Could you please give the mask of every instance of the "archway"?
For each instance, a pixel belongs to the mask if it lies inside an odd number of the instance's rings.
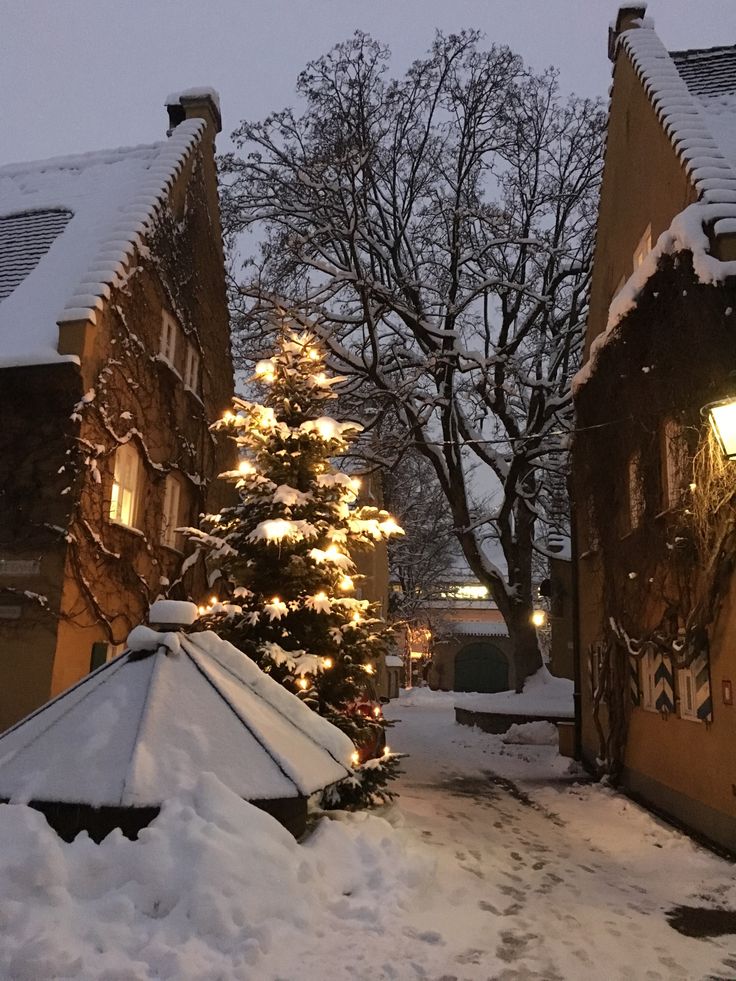
[[[486,641],[471,643],[458,652],[455,661],[455,683],[454,687],[455,691],[488,693],[509,690],[509,668],[507,659],[501,650]]]

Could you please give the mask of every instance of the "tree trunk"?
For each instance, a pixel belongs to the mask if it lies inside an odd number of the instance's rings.
[[[513,664],[513,681],[516,692],[520,693],[523,689],[526,678],[535,673],[543,664],[535,627],[531,624],[532,605],[527,603],[520,602],[513,604],[505,617],[512,648]]]

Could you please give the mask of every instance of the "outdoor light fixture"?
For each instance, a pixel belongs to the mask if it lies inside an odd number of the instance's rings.
[[[546,621],[546,615],[544,610],[538,609],[532,613],[531,622],[536,628],[540,628],[544,626]]]
[[[732,397],[705,406],[701,411],[703,415],[707,414],[710,424],[725,457],[729,460],[736,459],[736,398]]]

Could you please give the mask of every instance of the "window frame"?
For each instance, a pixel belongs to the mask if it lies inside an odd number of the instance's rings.
[[[199,353],[191,340],[187,339],[186,343],[185,356],[183,375],[183,380],[185,388],[194,394],[198,396],[199,390],[201,362],[201,358]]]
[[[640,705],[644,710],[657,713],[659,712],[656,705],[655,655],[650,651],[646,651],[639,660],[640,670]]]
[[[142,476],[143,469],[140,452],[132,440],[118,445],[116,450],[108,516],[112,523],[128,528],[139,530],[138,520],[139,518]]]
[[[180,479],[171,471],[166,476],[164,483],[164,496],[162,505],[161,518],[160,541],[163,546],[181,554],[183,542],[181,533],[176,533],[175,529],[181,526],[182,503],[184,496],[182,492],[182,484]]]
[[[159,355],[170,367],[176,370],[176,357],[178,345],[179,326],[176,320],[167,311],[162,310],[162,323],[159,342]]]
[[[643,484],[642,459],[642,452],[638,449],[631,453],[626,463],[626,471],[624,523],[623,535],[627,535],[639,528],[643,520],[645,509],[645,500]]]
[[[687,468],[689,456],[684,435],[684,428],[679,420],[671,415],[662,420],[660,429],[661,483],[661,502],[663,510],[668,511],[681,505],[683,495],[688,482]]]
[[[695,674],[693,670],[693,664],[688,667],[677,669],[678,703],[678,713],[679,717],[687,721],[701,722],[697,714]],[[685,698],[683,696],[688,689],[688,682],[691,699],[691,707],[687,706]]]

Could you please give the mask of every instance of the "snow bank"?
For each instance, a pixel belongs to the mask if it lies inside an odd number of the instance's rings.
[[[540,715],[564,718],[573,717],[574,713],[573,696],[573,682],[567,679],[555,677],[544,667],[527,679],[522,693],[518,694],[513,691],[507,691],[490,694],[471,694],[459,700],[455,693],[455,704],[460,707],[476,711],[515,715]]]
[[[458,693],[450,691],[436,691],[426,687],[418,687],[409,689],[401,689],[399,693],[399,703],[400,707],[406,706],[445,709],[454,705]]]
[[[300,937],[331,936],[341,920],[345,933],[368,916],[376,929],[395,915],[399,904],[432,873],[431,863],[404,849],[402,836],[383,819],[365,815],[345,815],[341,821],[323,819],[305,845],[299,845],[274,819],[238,798],[209,774],[203,775],[192,793],[165,804],[159,817],[132,843],[115,831],[99,847],[82,834],[71,845],[60,841],[38,812],[21,805],[0,805],[0,977],[11,980],[68,977],[128,980],[150,978],[205,981],[300,976]],[[328,950],[323,976],[330,976]]]
[[[501,736],[501,741],[508,745],[521,745],[558,746],[558,734],[556,725],[550,722],[542,721],[535,721],[530,723],[512,724],[506,733]]]

